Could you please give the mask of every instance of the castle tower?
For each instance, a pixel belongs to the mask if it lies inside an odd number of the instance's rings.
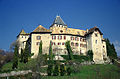
[[[55,32],[57,31],[59,33],[65,33],[67,29],[67,26],[64,22],[60,16],[56,16],[56,17],[53,23],[50,27],[50,31]]]
[[[107,49],[105,49],[106,47],[106,45],[104,41],[103,40],[103,33],[98,29],[100,28],[95,27],[93,28],[92,28],[88,30],[86,35],[87,47],[87,51],[90,50],[94,51],[93,52],[93,59],[95,62],[95,63],[99,64],[105,62],[103,61],[104,57],[107,57],[107,55],[106,51],[102,51]]]
[[[27,41],[29,37],[29,34],[27,33],[22,29],[18,36],[17,35],[17,40],[19,47],[19,53],[21,53],[21,49],[24,49]]]

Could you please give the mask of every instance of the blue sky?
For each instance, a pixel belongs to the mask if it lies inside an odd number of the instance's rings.
[[[120,29],[120,0],[0,0],[0,48],[2,49],[9,50],[9,47],[11,43],[15,40],[16,40],[16,37],[23,28],[26,32],[30,32],[32,31],[40,24],[48,29],[51,24],[52,24],[54,19],[55,19],[56,15],[60,15],[61,17],[68,26],[69,27],[73,28],[77,28],[86,30],[87,28],[91,28],[97,25],[104,34],[104,38],[109,38],[111,42],[115,44],[116,49],[119,55],[120,55]]]

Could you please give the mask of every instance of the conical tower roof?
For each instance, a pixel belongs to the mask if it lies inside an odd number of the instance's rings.
[[[62,20],[60,16],[56,16],[55,20],[54,20],[53,24],[57,24],[61,25],[66,26],[66,25],[63,20]]]
[[[26,32],[22,29],[20,33],[18,34],[26,34]]]

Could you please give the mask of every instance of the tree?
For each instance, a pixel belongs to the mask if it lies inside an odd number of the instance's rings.
[[[53,70],[53,65],[51,64],[50,66],[49,64],[47,70],[48,76],[52,76]]]
[[[111,59],[116,59],[117,58],[117,54],[115,48],[114,49],[114,44],[111,44],[109,40],[110,39],[105,39],[106,43],[107,50],[107,54],[110,58]]]
[[[60,65],[60,75],[63,76],[64,76],[66,72],[66,68],[64,64]]]
[[[20,45],[19,41],[17,40],[13,42],[12,42],[10,46],[10,51],[14,51],[16,45],[18,48]]]
[[[72,60],[73,58],[73,53],[70,45],[70,41],[67,41],[65,44],[68,54],[69,60]]]
[[[30,54],[29,50],[29,46],[27,42],[26,43],[26,44],[23,54],[24,63],[27,63],[28,62],[28,58]]]
[[[59,74],[59,65],[57,63],[54,68],[53,74],[54,76],[58,76]]]
[[[49,60],[53,60],[53,56],[52,49],[52,44],[51,43],[53,42],[50,42],[49,54]]]
[[[18,66],[18,48],[16,44],[14,51],[13,64],[12,69],[15,69],[16,68],[17,70]]]
[[[92,62],[93,58],[93,51],[92,50],[88,50],[87,55],[88,57]]]
[[[42,41],[40,41],[39,50],[39,54],[42,54]]]
[[[68,76],[71,75],[72,70],[71,69],[69,66],[67,69],[67,74]]]
[[[22,48],[21,49],[21,53],[20,58],[20,62],[24,62],[24,52]]]

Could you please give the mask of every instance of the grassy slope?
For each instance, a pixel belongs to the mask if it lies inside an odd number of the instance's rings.
[[[81,70],[79,73],[74,73],[70,76],[59,76],[55,77],[55,76],[48,77],[44,77],[44,79],[120,79],[119,74],[120,76],[120,68],[119,68],[114,65],[93,65],[89,66],[85,66],[81,67],[80,71]]]
[[[118,67],[114,65],[108,65],[110,64],[106,65],[95,65],[83,66],[80,68],[80,72],[78,73],[72,73],[72,75],[70,76],[47,76],[43,78],[45,79],[120,79],[119,75],[120,77],[120,68],[118,68]],[[34,64],[34,60],[30,60],[27,64],[21,63],[19,61],[18,69],[16,70],[20,70],[27,69],[28,65]],[[12,70],[12,62],[10,62],[6,64],[2,67],[2,72],[8,72]]]

